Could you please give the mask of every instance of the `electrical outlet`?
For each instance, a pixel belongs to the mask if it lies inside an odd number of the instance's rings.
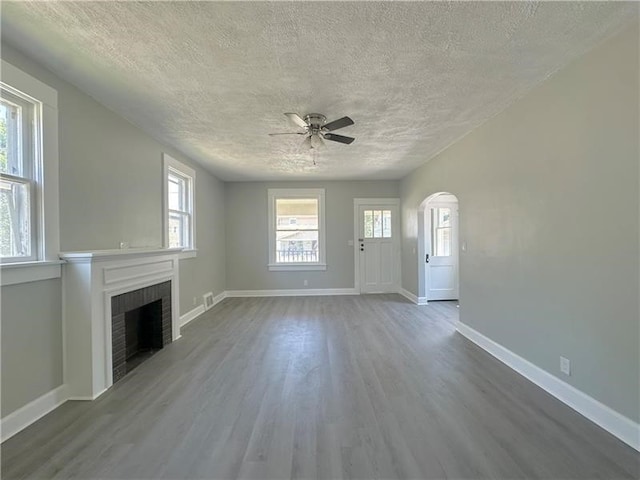
[[[125,241],[121,242],[120,243],[120,249],[125,249],[129,248],[129,242],[123,242]]]
[[[570,360],[562,356],[560,356],[560,368],[561,372],[569,376],[571,375],[571,367]]]
[[[308,286],[308,280],[305,279],[303,282],[304,287],[305,286]]]

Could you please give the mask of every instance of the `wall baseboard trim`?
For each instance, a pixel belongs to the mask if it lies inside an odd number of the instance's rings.
[[[271,290],[230,290],[225,292],[227,297],[264,297],[287,296],[322,296],[345,295],[359,295],[359,291],[354,288],[334,288],[332,289],[293,289]]]
[[[417,305],[427,305],[428,303],[426,297],[418,297],[411,292],[403,288],[398,289],[398,293]]]
[[[640,425],[586,394],[535,365],[475,330],[462,322],[458,322],[456,328],[458,332],[487,352],[535,384],[596,424],[636,450],[640,452]]]
[[[226,291],[225,291],[214,297],[212,293],[205,294],[205,296],[210,295],[211,301],[210,299],[208,305],[200,305],[188,312],[181,316],[180,317],[180,327],[183,327],[187,324],[201,315],[206,311],[212,308],[223,300],[228,296]]]
[[[67,401],[67,388],[64,384],[41,396],[1,419],[0,424],[0,437],[2,442],[7,440]]]
[[[224,291],[214,297],[213,298],[213,302],[209,308],[207,310],[210,308],[212,308],[223,300],[228,297],[228,295],[226,291]]]
[[[198,305],[197,307],[188,312],[183,315],[181,315],[179,320],[180,322],[180,327],[184,327],[185,325],[193,320],[205,312],[205,305]]]

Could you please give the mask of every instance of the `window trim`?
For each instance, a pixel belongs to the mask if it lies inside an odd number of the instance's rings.
[[[163,223],[163,244],[164,248],[169,248],[169,235],[168,228],[170,211],[168,207],[168,180],[170,172],[174,171],[177,175],[186,179],[189,186],[188,191],[188,201],[190,208],[189,236],[190,240],[190,245],[183,248],[182,252],[179,254],[179,258],[192,258],[197,256],[196,239],[196,174],[195,170],[165,153],[163,153]]]
[[[1,285],[10,285],[61,277],[59,254],[60,249],[59,204],[58,94],[55,89],[26,73],[3,59],[1,60],[0,81],[7,90],[33,99],[40,106],[37,137],[41,141],[35,147],[36,162],[37,188],[33,198],[33,203],[38,211],[36,222],[36,230],[37,240],[34,246],[37,260],[14,261],[9,263],[0,262]]]
[[[269,250],[268,255],[268,270],[273,271],[323,271],[327,269],[326,256],[326,236],[325,213],[325,188],[282,188],[280,189],[268,189],[268,246]],[[287,199],[288,198],[315,198],[318,202],[318,228],[319,258],[318,262],[277,263],[276,258],[276,199]]]

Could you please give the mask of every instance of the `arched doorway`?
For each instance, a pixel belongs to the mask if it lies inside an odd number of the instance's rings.
[[[419,207],[419,260],[420,264],[418,284],[420,303],[438,300],[459,300],[459,215],[458,200],[456,196],[448,192],[438,192],[426,198]]]

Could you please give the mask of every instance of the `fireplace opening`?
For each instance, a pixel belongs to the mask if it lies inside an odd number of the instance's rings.
[[[125,313],[125,353],[126,373],[130,372],[141,363],[163,347],[162,334],[162,301],[158,300],[129,311]]]
[[[171,281],[158,284],[132,291],[112,297],[112,362],[113,384],[172,341],[171,300]]]

